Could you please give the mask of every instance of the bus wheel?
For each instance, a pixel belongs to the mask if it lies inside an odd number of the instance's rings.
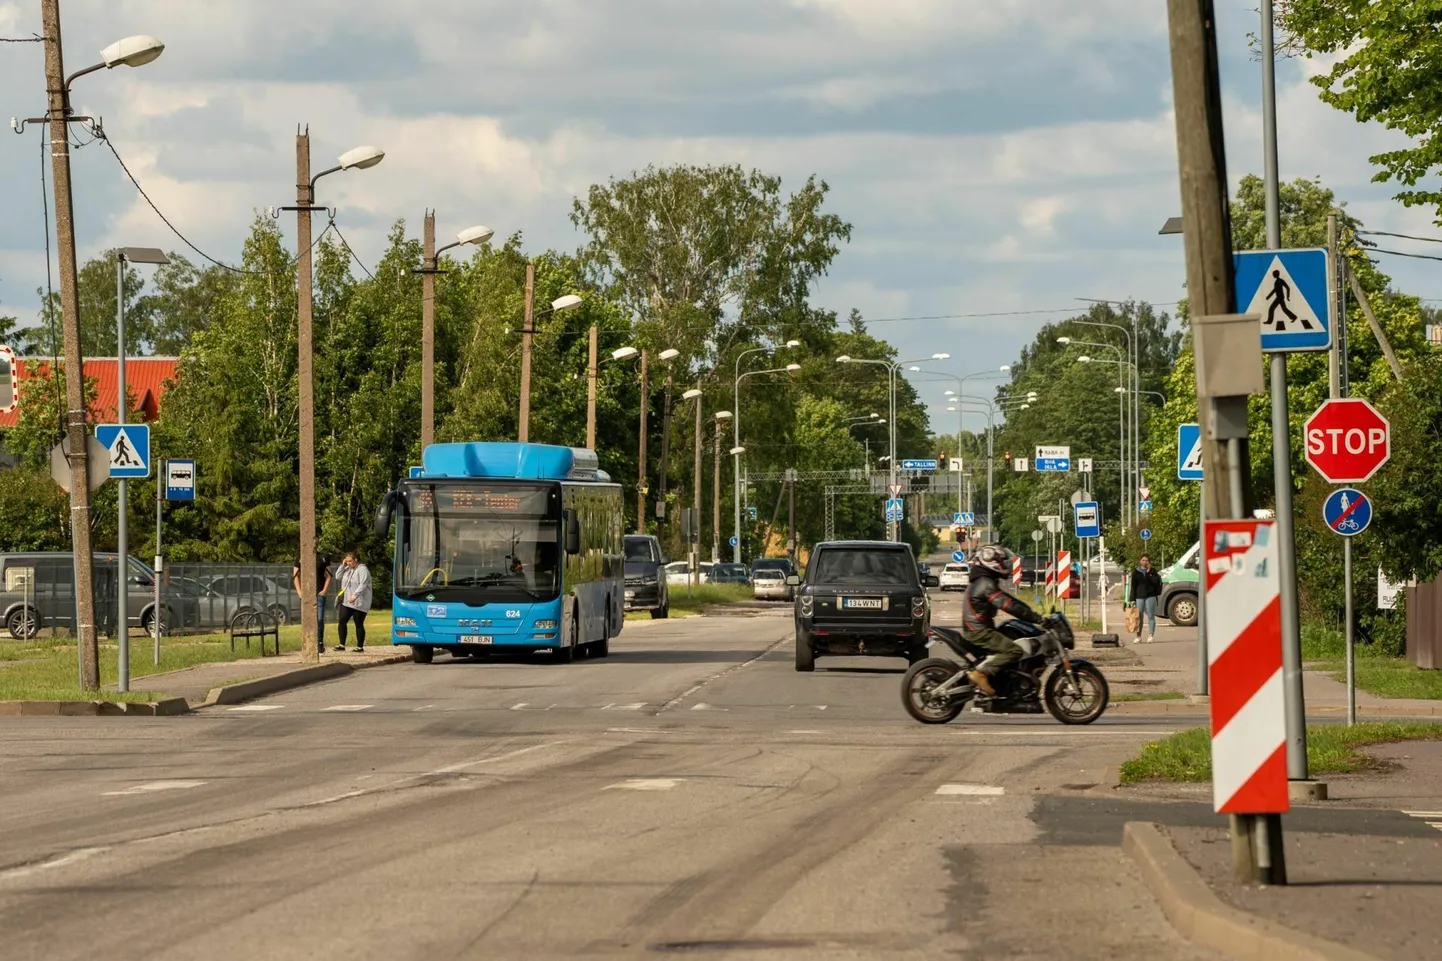
[[[430,645],[412,645],[412,659],[414,663],[421,664],[428,664],[432,662],[434,651]]]
[[[598,658],[606,658],[609,654],[609,624],[607,624],[603,630],[603,636],[599,641],[593,642],[592,649],[592,656]]]

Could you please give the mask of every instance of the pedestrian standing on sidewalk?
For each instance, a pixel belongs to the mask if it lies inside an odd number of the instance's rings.
[[[1146,623],[1147,643],[1153,643],[1156,627],[1156,611],[1158,600],[1162,592],[1162,582],[1159,574],[1153,569],[1148,555],[1144,554],[1139,558],[1138,565],[1131,574],[1128,594],[1131,605],[1137,609],[1134,643],[1140,643],[1144,618]]]
[[[317,553],[315,557],[317,594],[315,601],[317,608],[317,645],[318,653],[324,653],[324,630],[327,595],[333,583],[331,567],[323,555]],[[301,568],[299,558],[293,566],[292,578],[294,588],[304,604],[305,600],[301,585]]]
[[[337,630],[339,637],[338,651],[346,651],[348,622],[354,621],[356,637],[355,651],[364,652],[365,634],[364,620],[372,602],[372,583],[368,568],[360,562],[356,552],[352,551],[345,554],[339,576],[340,592]]]

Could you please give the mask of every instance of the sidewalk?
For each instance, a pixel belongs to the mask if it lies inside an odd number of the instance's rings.
[[[160,696],[185,698],[192,710],[205,704],[215,689],[252,682],[271,682],[257,685],[252,696],[296,685],[288,682],[309,676],[286,678],[282,676],[316,669],[302,664],[299,652],[288,652],[277,656],[204,664],[172,672],[150,675],[133,679],[131,685],[133,691],[157,692]],[[380,643],[370,645],[362,652],[333,653],[329,650],[320,657],[322,669],[331,664],[332,668],[319,674],[338,676],[352,670],[410,660],[410,647]]]
[[[1114,693],[1133,694],[1169,692],[1187,695],[1194,694],[1198,689],[1197,628],[1176,627],[1159,615],[1154,643],[1136,644],[1125,630],[1125,616],[1119,603],[1112,602],[1107,609],[1108,631],[1119,635],[1123,649],[1137,656],[1140,663],[1133,667],[1123,663],[1105,668]],[[1322,673],[1307,670],[1302,677],[1308,715],[1320,718],[1345,716],[1347,703],[1346,685]],[[1356,694],[1358,717],[1442,717],[1442,701],[1380,697],[1359,689]],[[1122,702],[1115,707],[1128,713],[1209,713],[1204,701],[1166,700]],[[1089,637],[1084,636],[1078,648],[1089,649]]]

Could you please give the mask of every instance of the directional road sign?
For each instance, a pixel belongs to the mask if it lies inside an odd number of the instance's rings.
[[[1200,424],[1178,424],[1178,450],[1177,475],[1180,480],[1194,480],[1199,481],[1203,479],[1203,469]]]
[[[975,526],[976,522],[976,515],[972,512],[958,512],[954,514],[954,524],[967,527]]]
[[[1332,492],[1324,503],[1324,518],[1330,529],[1342,536],[1354,536],[1365,530],[1370,524],[1372,517],[1372,502],[1364,493],[1353,488],[1342,488]]]
[[[1074,506],[1075,535],[1080,538],[1101,537],[1101,514],[1099,504],[1095,502],[1081,501]]]
[[[166,500],[175,501],[194,501],[196,496],[196,468],[194,459],[170,459],[165,461],[166,491]]]
[[[1329,399],[1304,423],[1304,431],[1306,459],[1324,478],[1333,483],[1361,483],[1371,478],[1390,457],[1390,423],[1369,402],[1360,398]]]
[[[1078,470],[1082,473],[1093,473],[1093,458],[1078,458]]]
[[[1242,252],[1234,255],[1236,292],[1236,301],[1241,313],[1258,315],[1261,320],[1261,345],[1264,352],[1314,351],[1329,349],[1332,340],[1329,289],[1329,258],[1326,248]]]
[[[901,522],[904,518],[904,501],[900,498],[890,498],[885,503],[885,520],[889,522]]]
[[[1071,468],[1070,450],[1069,446],[1037,446],[1035,454],[1035,470],[1041,472],[1069,472]]]
[[[1013,468],[1015,472],[1028,472],[1030,468],[1029,462],[1027,458],[1022,458],[1018,457],[1013,459]]]
[[[958,563],[965,563],[967,559],[965,551],[959,549],[952,552],[951,557],[952,561]]]
[[[1139,533],[1140,538],[1145,542],[1150,540],[1152,536],[1152,531],[1148,528],[1142,528]]]
[[[150,427],[145,424],[111,424],[95,426],[95,438],[108,450],[110,477],[131,479],[148,477],[150,473]]]
[[[938,467],[938,461],[935,459],[913,459],[909,460],[902,460],[902,470],[935,471]]]
[[[423,477],[423,467],[419,466],[410,466],[408,476],[413,479]]]

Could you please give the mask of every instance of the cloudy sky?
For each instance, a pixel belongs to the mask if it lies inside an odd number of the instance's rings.
[[[543,247],[574,248],[582,241],[567,219],[571,199],[590,184],[653,163],[739,163],[782,175],[793,186],[815,172],[832,186],[831,207],[856,227],[817,299],[842,314],[854,306],[875,320],[1016,311],[1014,316],[877,322],[907,357],[948,350],[952,372],[966,373],[1007,362],[1045,320],[1061,317],[1084,297],[1175,302],[1181,294],[1180,241],[1156,230],[1179,206],[1164,4],[1156,0],[431,0],[425,4],[347,0],[62,0],[68,70],[87,66],[102,46],[130,33],[152,33],[168,43],[164,56],[149,66],[87,76],[75,84],[76,110],[103,117],[111,141],[167,216],[205,251],[233,263],[254,210],[293,201],[295,124],[310,123],[316,168],[353,145],[372,142],[388,151],[383,165],[324,180],[318,201],[340,207],[339,223],[364,260],[374,260],[388,224],[435,206],[442,235],[479,221]],[[1279,68],[1280,163],[1284,178],[1319,175],[1373,228],[1433,234],[1427,213],[1403,210],[1371,178],[1366,157],[1399,141],[1320,104],[1304,76],[1317,66],[1295,60]],[[39,130],[0,138],[0,311],[32,320],[44,275]],[[130,186],[104,145],[94,144],[73,158],[80,257],[115,244],[180,246]],[[1229,174],[1260,170],[1260,66],[1249,57],[1248,34],[1256,28],[1255,0],[1217,0],[1222,29]],[[44,109],[40,45],[0,43],[0,83],[6,115],[32,116]],[[1442,298],[1442,265],[1391,259],[1386,264],[1404,290]],[[25,36],[40,29],[37,0],[0,0],[0,36]]]

